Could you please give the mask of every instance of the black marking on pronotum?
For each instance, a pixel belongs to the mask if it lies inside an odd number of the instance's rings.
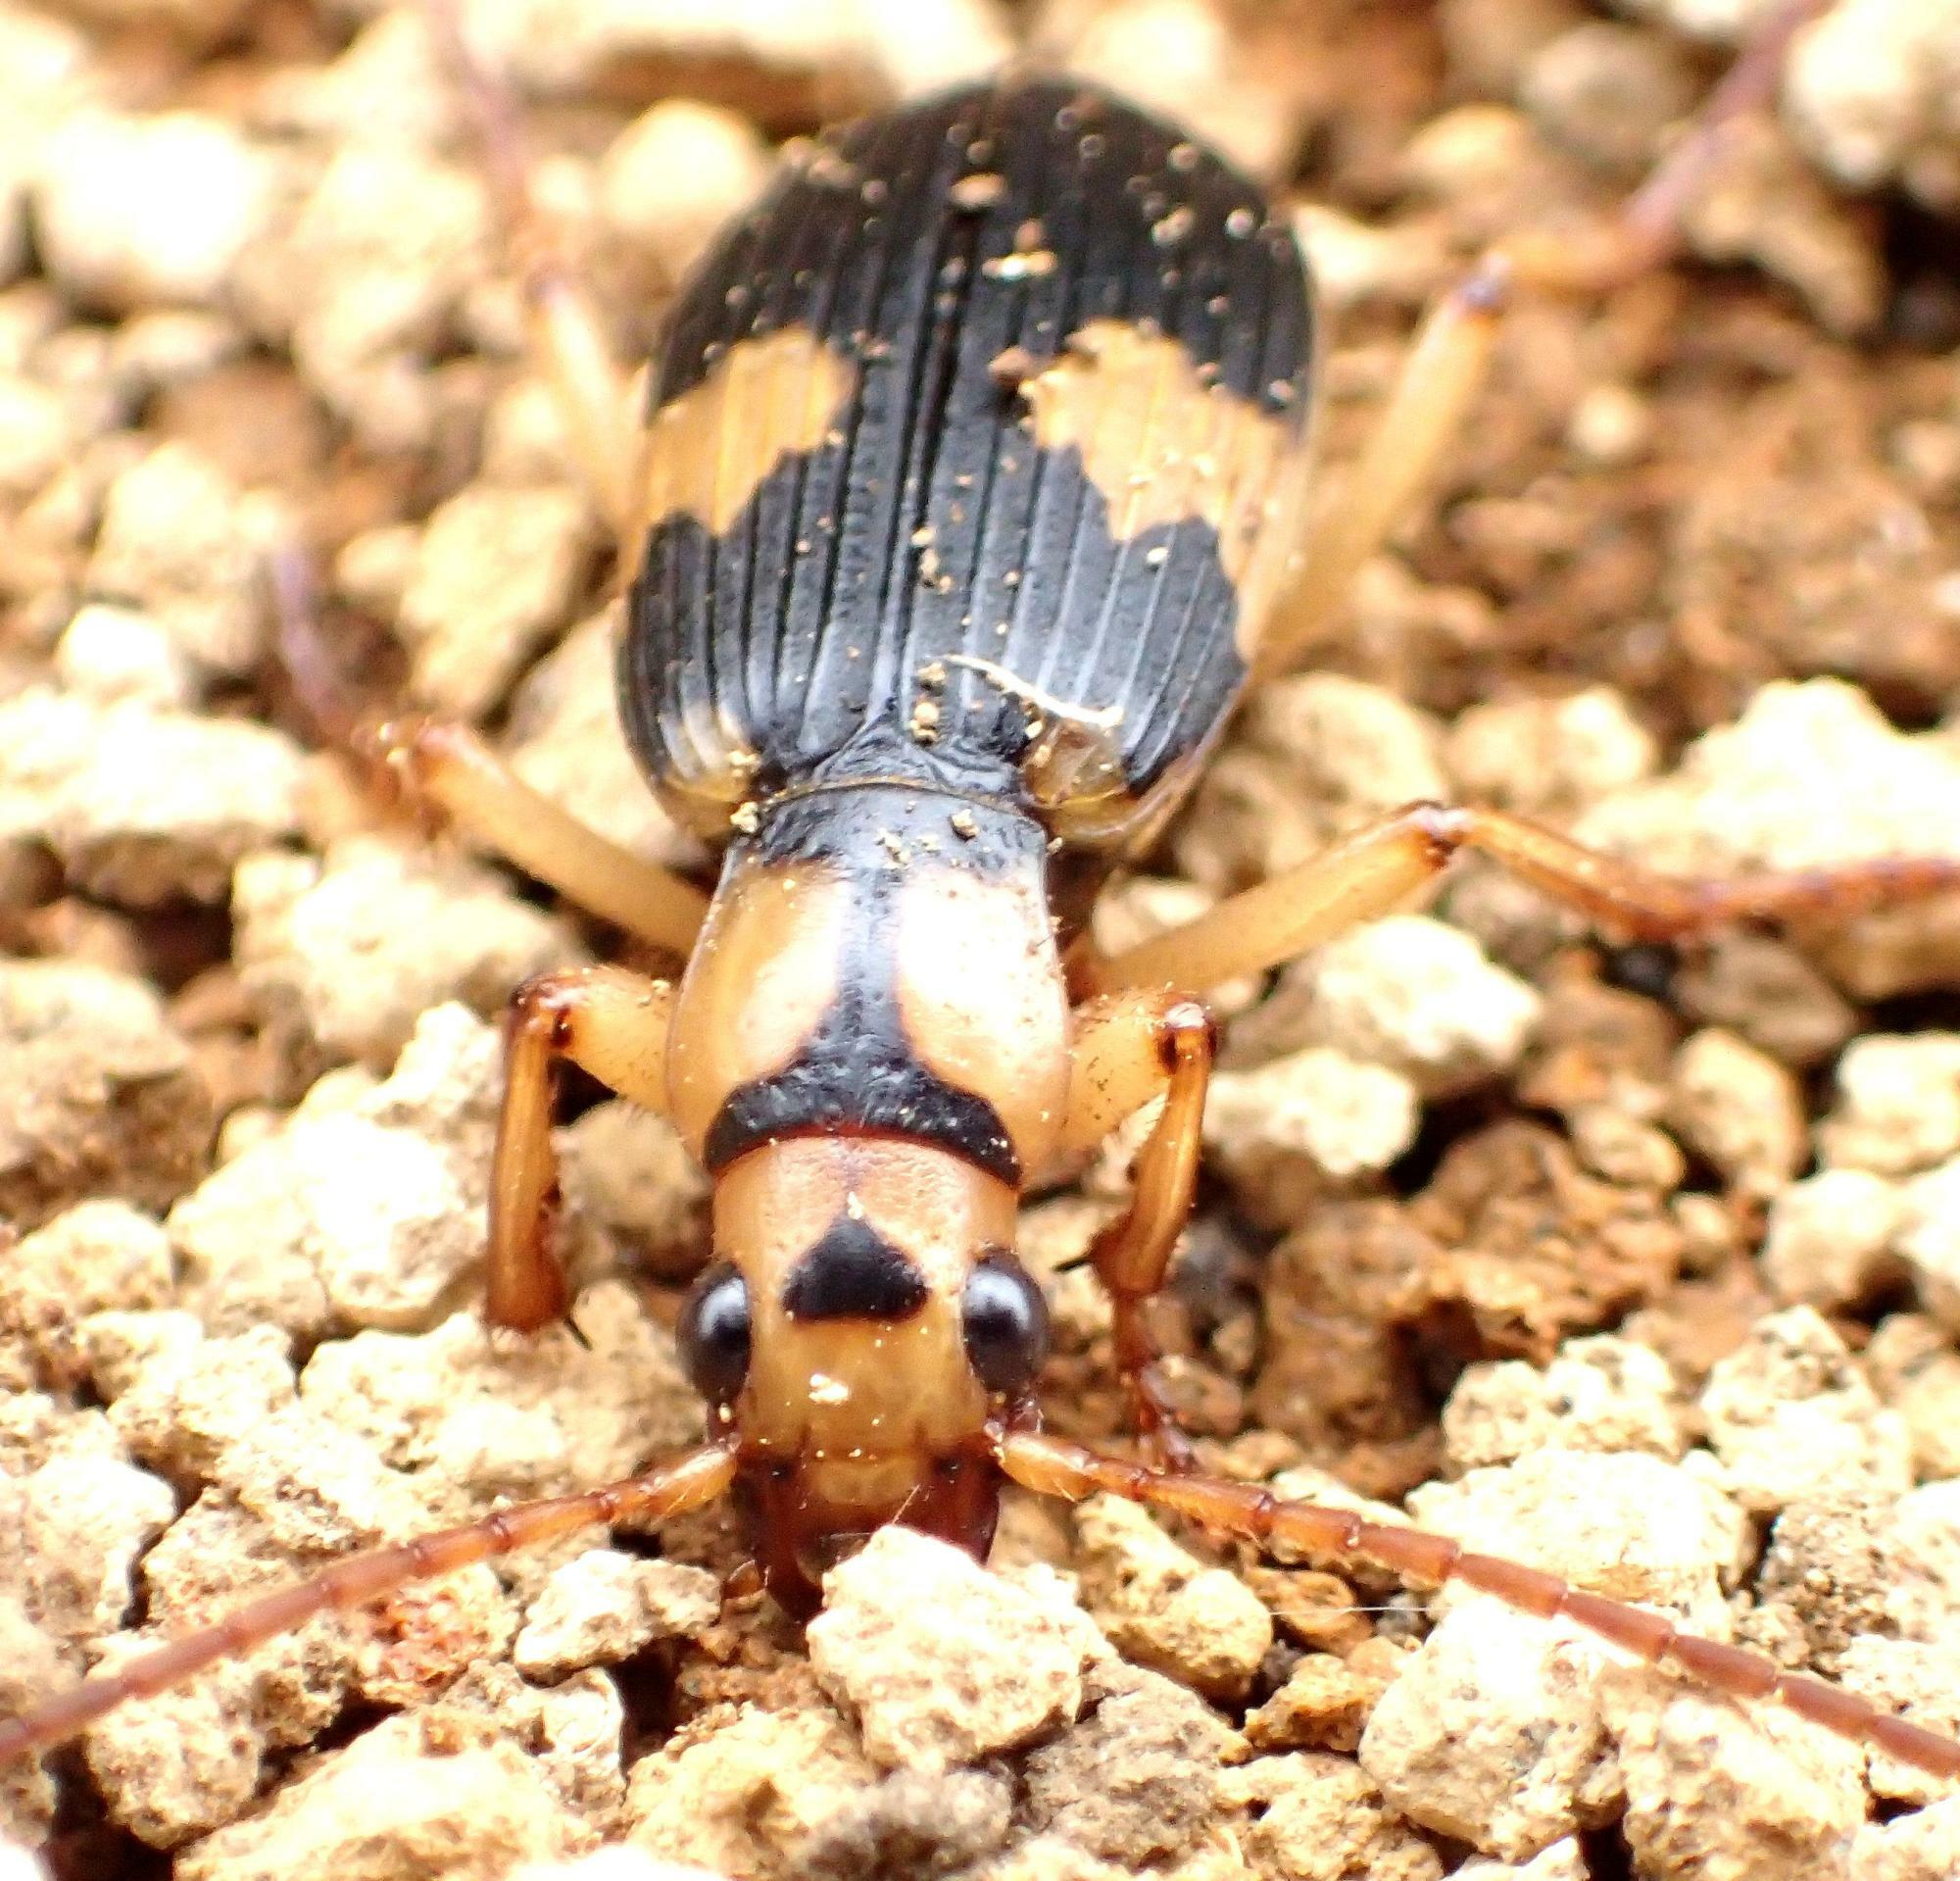
[[[924,782],[885,782],[845,774],[766,808],[759,834],[738,850],[733,866],[754,859],[774,866],[815,865],[842,875],[849,889],[835,997],[789,1064],[732,1090],[710,1125],[703,1152],[710,1174],[769,1140],[808,1134],[883,1134],[937,1144],[1016,1188],[1024,1171],[999,1110],[986,1097],[953,1086],[922,1062],[906,1028],[898,995],[901,893],[920,872],[951,869],[999,874],[1044,858],[1045,839],[1038,825],[1015,810],[933,785],[933,760],[920,754],[912,763]]]
[[[902,1320],[922,1310],[929,1296],[926,1279],[912,1260],[865,1221],[845,1214],[836,1219],[791,1270],[782,1292],[782,1309],[791,1319],[804,1322],[848,1318]]]
[[[877,987],[848,980],[796,1060],[782,1070],[737,1087],[722,1104],[707,1135],[704,1161],[712,1175],[738,1157],[769,1141],[800,1134],[890,1134],[944,1147],[1015,1188],[1022,1175],[1019,1159],[997,1110],[983,1097],[952,1087],[918,1061],[906,1042],[894,999]]]

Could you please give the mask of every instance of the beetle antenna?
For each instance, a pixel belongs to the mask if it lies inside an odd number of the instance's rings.
[[[999,1430],[993,1438],[996,1458],[1006,1474],[1023,1487],[1075,1502],[1102,1491],[1267,1546],[1275,1541],[1333,1561],[1372,1562],[1420,1585],[1459,1584],[1492,1595],[1513,1609],[1545,1619],[1563,1616],[1646,1664],[1680,1671],[1728,1698],[1748,1702],[1771,1701],[1843,1738],[1886,1754],[1936,1777],[1960,1778],[1960,1742],[1907,1721],[1839,1687],[1785,1670],[1763,1656],[1687,1633],[1665,1615],[1576,1588],[1555,1576],[1415,1528],[1375,1522],[1350,1510],[1281,1499],[1260,1485],[1160,1470],[1032,1430]]]
[[[100,1673],[35,1709],[0,1722],[0,1763],[54,1747],[79,1733],[126,1700],[152,1696],[178,1685],[209,1665],[273,1640],[324,1612],[350,1610],[388,1597],[407,1585],[500,1557],[595,1524],[663,1520],[713,1502],[727,1489],[736,1467],[733,1447],[712,1443],[633,1477],[581,1493],[509,1507],[466,1524],[353,1556],[244,1606],[217,1623],[142,1653],[113,1671]]]

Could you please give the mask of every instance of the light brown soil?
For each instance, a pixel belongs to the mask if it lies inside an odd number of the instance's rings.
[[[488,1338],[471,1313],[497,1072],[491,1017],[525,973],[622,950],[604,926],[381,813],[302,721],[272,659],[268,550],[297,529],[378,701],[408,695],[477,719],[540,784],[646,854],[699,870],[701,854],[650,805],[609,723],[604,533],[533,377],[468,141],[414,11],[283,0],[0,0],[0,1617],[5,1709],[76,1677],[104,1637],[204,1619],[335,1553],[619,1473],[698,1427],[667,1330],[705,1248],[703,1185],[661,1124],[589,1102],[565,1133],[584,1341]],[[1120,1508],[1067,1511],[1010,1498],[992,1580],[925,1544],[881,1540],[807,1635],[753,1597],[710,1615],[742,1545],[726,1510],[602,1554],[603,1535],[302,1636],[182,1698],[136,1708],[7,1792],[16,1827],[64,1877],[501,1875],[624,1843],[580,1874],[1073,1876],[1926,1877],[1960,1863],[1960,1802],[1789,1724],[1691,1697],[1529,1620],[1160,1533]],[[1935,909],[1831,935],[1735,938],[1679,963],[1616,954],[1493,874],[1466,868],[1441,905],[1229,995],[1206,1186],[1163,1322],[1176,1397],[1209,1465],[1314,1496],[1355,1494],[1845,1681],[1951,1730],[1960,1719],[1960,919]],[[1146,879],[1110,896],[1109,932],[1141,932],[1300,857],[1373,809],[1435,792],[1506,803],[1677,866],[1799,866],[1891,848],[1960,854],[1959,132],[1921,82],[1960,51],[1953,10],[1840,0],[1861,22],[1861,98],[1829,59],[1794,75],[1783,119],[1744,125],[1674,266],[1601,300],[1521,300],[1475,420],[1421,515],[1367,570],[1309,673],[1255,701]],[[539,176],[627,358],[643,351],[684,267],[788,136],[1024,46],[1181,109],[1296,202],[1327,289],[1324,453],[1333,479],[1368,430],[1419,308],[1492,236],[1608,214],[1723,67],[1723,50],[1576,0],[1060,0],[713,9],[480,4],[520,83]],[[1103,1301],[1071,1260],[1124,1191],[1130,1139],[1026,1218],[1024,1254],[1054,1280],[1053,1425],[1098,1439],[1122,1432]]]

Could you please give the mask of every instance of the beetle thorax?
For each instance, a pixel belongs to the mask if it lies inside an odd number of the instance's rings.
[[[733,848],[679,995],[667,1055],[671,1116],[711,1176],[760,1146],[791,1135],[849,1134],[903,1138],[943,1148],[1014,1189],[1049,1158],[1061,1127],[1069,1081],[1070,1013],[1048,902],[1046,833],[1018,810],[909,784],[879,781],[809,793],[772,809],[759,835]]]
[[[713,1181],[714,1266],[699,1285],[682,1333],[696,1376],[741,1443],[746,1471],[775,1499],[766,1523],[797,1556],[773,1577],[802,1576],[808,1549],[902,1516],[979,1549],[991,1533],[992,1496],[948,1487],[980,1455],[986,1421],[1028,1389],[1046,1338],[1041,1296],[1012,1257],[1022,1174],[1047,1163],[1061,1127],[1069,1077],[1070,1015],[1047,902],[1043,832],[1013,809],[884,781],[808,795],[732,853],[676,1006],[667,1057],[672,1114]]]

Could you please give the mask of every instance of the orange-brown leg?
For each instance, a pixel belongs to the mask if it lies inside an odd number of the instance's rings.
[[[1529,235],[1505,241],[1486,256],[1427,313],[1393,390],[1338,498],[1318,515],[1302,548],[1299,578],[1261,629],[1254,679],[1290,670],[1317,644],[1362,564],[1381,549],[1431,480],[1463,426],[1487,377],[1502,314],[1514,284],[1566,293],[1601,294],[1667,261],[1679,243],[1683,213],[1719,158],[1734,121],[1771,100],[1790,40],[1802,25],[1822,9],[1823,0],[1785,0],[1753,35],[1684,135],[1611,223],[1590,237]]]
[[[465,835],[594,914],[684,958],[691,950],[707,912],[708,896],[692,883],[598,835],[522,780],[469,727],[421,715],[379,717],[368,711],[349,687],[324,634],[309,565],[299,549],[288,547],[272,558],[280,661],[299,704],[319,734],[361,764],[377,798],[411,809],[433,825],[452,824]]]
[[[1395,385],[1336,500],[1319,511],[1300,553],[1298,579],[1280,599],[1260,631],[1252,683],[1292,669],[1319,642],[1362,565],[1381,549],[1431,481],[1458,435],[1487,378],[1513,273],[1506,259],[1489,256],[1431,308],[1411,343]]]
[[[1265,1545],[1274,1541],[1327,1559],[1377,1563],[1418,1584],[1460,1583],[1547,1620],[1562,1615],[1646,1663],[1676,1669],[1740,1702],[1773,1702],[1847,1739],[1886,1753],[1936,1777],[1960,1777],[1960,1743],[1881,1710],[1860,1697],[1817,1680],[1785,1671],[1764,1657],[1685,1633],[1665,1616],[1575,1588],[1554,1576],[1496,1557],[1469,1552],[1452,1540],[1414,1529],[1374,1523],[1349,1510],[1278,1499],[1268,1490],[1249,1484],[1159,1471],[1035,1431],[1002,1429],[995,1433],[995,1453],[1004,1472],[1025,1488],[1073,1501],[1102,1491]]]
[[[1682,134],[1612,222],[1590,239],[1522,236],[1505,244],[1505,251],[1523,277],[1548,288],[1591,293],[1605,291],[1670,260],[1679,247],[1688,208],[1718,161],[1738,120],[1771,105],[1796,33],[1827,10],[1834,0],[1783,0],[1751,31],[1729,70]]]
[[[316,1575],[244,1606],[220,1622],[158,1647],[19,1717],[0,1721],[0,1762],[50,1749],[81,1732],[126,1700],[152,1696],[181,1683],[199,1671],[295,1629],[321,1612],[346,1611],[387,1597],[409,1583],[444,1574],[599,1523],[660,1521],[700,1508],[724,1494],[734,1474],[735,1453],[724,1445],[710,1445],[634,1477],[574,1495],[507,1508],[473,1522],[342,1559]]]
[[[1085,1151],[1159,1093],[1165,1106],[1134,1162],[1134,1193],[1127,1211],[1096,1235],[1087,1256],[1111,1298],[1115,1361],[1130,1390],[1137,1427],[1164,1460],[1182,1468],[1190,1463],[1189,1448],[1175,1424],[1157,1367],[1158,1349],[1148,1319],[1149,1303],[1161,1290],[1174,1247],[1190,1213],[1200,1162],[1203,1106],[1216,1041],[1210,1014],[1194,1000],[1152,991],[1097,1002],[1079,1016],[1062,1153]]]
[[[506,1080],[492,1167],[486,1314],[491,1323],[530,1332],[563,1315],[568,1305],[568,1287],[556,1240],[561,1198],[558,1160],[552,1137],[554,1100],[561,1064],[570,1060],[612,1091],[658,1113],[666,1105],[665,1060],[673,988],[616,967],[604,966],[537,976],[514,994],[507,1019]]]
[[[1436,880],[1458,851],[1477,850],[1621,938],[1660,942],[1682,941],[1738,921],[1812,916],[1834,919],[1960,889],[1960,858],[1886,858],[1810,870],[1691,879],[1659,874],[1506,813],[1418,803],[1366,825],[1308,862],[1225,900],[1194,920],[1112,957],[1083,959],[1077,968],[1084,982],[1097,991],[1171,986],[1200,990],[1282,964],[1361,921],[1395,911]]]
[[[413,715],[384,721],[358,735],[358,742],[412,803],[433,807],[467,836],[593,914],[684,958],[690,952],[707,913],[708,896],[694,884],[600,836],[523,781],[471,729],[451,721]]]

